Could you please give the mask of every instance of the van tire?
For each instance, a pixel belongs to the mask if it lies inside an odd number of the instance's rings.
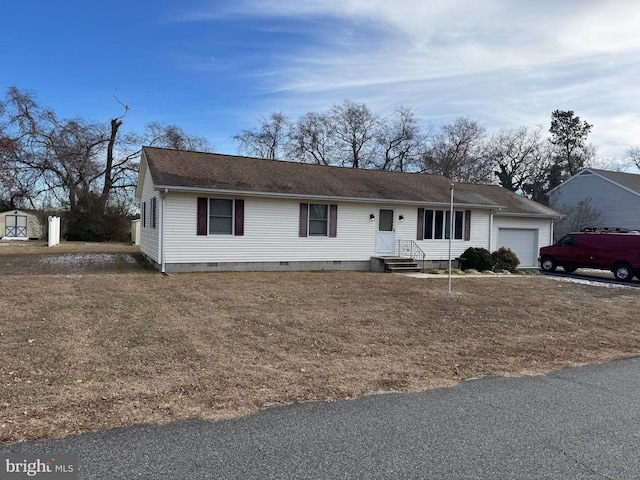
[[[613,272],[616,279],[620,281],[630,281],[634,275],[633,269],[632,269],[631,265],[625,262],[622,262],[614,265]]]
[[[557,264],[553,257],[548,256],[544,256],[546,257],[541,258],[540,265],[541,265],[541,269],[546,272],[553,272],[557,269]]]

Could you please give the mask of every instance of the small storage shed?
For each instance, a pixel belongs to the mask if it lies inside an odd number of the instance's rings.
[[[22,210],[11,210],[0,212],[0,238],[3,240],[21,240],[38,239],[42,238],[43,232],[42,225],[36,214],[30,211]]]

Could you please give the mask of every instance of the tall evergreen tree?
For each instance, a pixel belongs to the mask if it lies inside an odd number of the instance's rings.
[[[593,155],[592,149],[586,144],[586,140],[591,130],[593,125],[581,120],[579,116],[575,115],[573,111],[556,110],[552,112],[551,121],[551,126],[549,130],[551,134],[550,141],[554,148],[554,159],[559,168],[555,169],[560,178],[550,178],[550,183],[558,183],[563,180],[574,175],[584,168]]]

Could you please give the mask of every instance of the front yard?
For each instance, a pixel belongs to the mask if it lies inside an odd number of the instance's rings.
[[[638,355],[640,351],[640,290],[575,284],[541,276],[454,277],[454,295],[447,295],[447,277],[425,279],[386,274],[346,272],[185,274],[164,276],[143,267],[134,248],[111,246],[113,255],[123,255],[121,263],[94,259],[108,247],[61,245],[62,249],[0,247],[0,442],[12,442],[30,438],[51,437],[141,423],[164,422],[191,417],[218,419],[248,414],[264,407],[290,402],[347,399],[382,390],[412,391],[452,385],[461,380],[475,376],[538,374],[564,366]],[[80,268],[69,259],[42,260],[48,256],[73,253],[94,258]]]

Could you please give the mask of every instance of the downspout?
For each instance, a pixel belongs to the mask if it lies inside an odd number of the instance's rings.
[[[494,210],[491,210],[490,213],[489,232],[488,238],[489,240],[489,251],[493,251],[492,244],[492,236],[494,220]]]
[[[165,188],[163,192],[161,192],[161,211],[160,234],[160,247],[161,269],[161,274],[166,275],[165,245],[165,202],[166,196],[169,190]]]

